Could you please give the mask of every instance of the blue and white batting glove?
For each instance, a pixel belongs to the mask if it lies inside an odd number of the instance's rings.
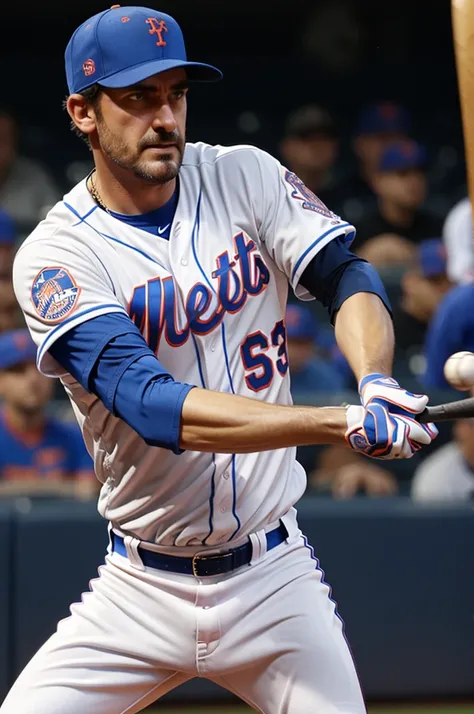
[[[361,402],[364,407],[375,404],[379,404],[388,410],[391,414],[403,416],[412,420],[425,409],[429,400],[428,396],[421,394],[416,394],[403,389],[395,379],[386,376],[382,374],[375,373],[366,376],[360,381],[359,388],[359,393],[361,398]],[[432,440],[438,435],[438,431],[435,425],[432,423],[420,426],[425,430]]]
[[[390,413],[386,408],[379,404],[373,403],[366,407],[356,406],[347,407],[346,414],[348,428],[345,435],[346,440],[351,448],[370,457],[384,460],[400,458],[410,458],[423,446],[428,446],[438,433],[432,431],[429,425],[422,425],[410,417]]]

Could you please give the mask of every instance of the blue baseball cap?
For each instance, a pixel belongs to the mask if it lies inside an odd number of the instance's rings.
[[[296,304],[287,305],[285,320],[287,336],[294,339],[315,340],[318,331],[318,327],[316,319],[310,309]]]
[[[409,140],[405,140],[391,143],[382,154],[380,158],[379,169],[382,172],[419,168],[423,167],[426,163],[426,153],[424,148],[416,142]]]
[[[12,245],[17,237],[17,232],[14,221],[8,213],[0,209],[0,245]]]
[[[419,247],[419,264],[424,277],[428,278],[438,276],[446,273],[447,259],[447,254],[445,246],[442,239],[437,238],[435,239],[427,239],[420,242]]]
[[[107,88],[119,88],[132,85],[161,72],[180,67],[185,68],[189,79],[195,81],[216,81],[222,78],[221,71],[211,65],[195,62],[188,62],[182,31],[177,22],[170,15],[145,7],[113,5],[111,8],[95,15],[78,27],[72,36],[66,48],[65,57],[67,81],[70,94],[79,92],[96,83]]]
[[[393,102],[382,102],[367,106],[359,116],[356,127],[356,134],[398,133],[405,133],[409,130],[411,123],[411,118],[407,109]]]
[[[36,357],[37,349],[35,344],[31,338],[27,329],[20,329],[5,332],[0,334],[0,369],[5,369],[24,362],[31,361],[35,361]]]

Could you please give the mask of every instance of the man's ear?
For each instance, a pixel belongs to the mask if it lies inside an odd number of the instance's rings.
[[[96,128],[96,116],[93,108],[87,102],[81,94],[71,94],[66,101],[66,109],[72,121],[81,132],[87,135],[92,134]]]

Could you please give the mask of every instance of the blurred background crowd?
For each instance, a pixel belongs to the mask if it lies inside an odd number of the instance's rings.
[[[434,403],[464,396],[450,390],[443,376],[443,362],[456,350],[474,350],[474,257],[448,3],[436,0],[401,1],[392,8],[367,0],[295,0],[291,3],[229,3],[224,7],[208,0],[194,7],[183,0],[165,0],[158,7],[175,15],[184,28],[190,58],[197,55],[223,68],[225,79],[219,86],[195,88],[189,102],[189,140],[223,144],[251,143],[271,152],[299,176],[332,211],[354,224],[358,232],[352,249],[378,268],[391,300],[397,342],[394,375],[407,390],[427,392]],[[18,245],[47,212],[92,167],[87,148],[71,134],[60,104],[66,92],[62,53],[71,32],[86,16],[104,8],[87,0],[63,18],[43,5],[29,16],[28,44],[20,46],[10,30],[22,20],[12,7],[1,29],[5,72],[0,109],[0,495],[43,494],[88,499],[98,494],[90,457],[86,453],[62,388],[36,372],[34,350],[18,311],[11,283],[11,264]],[[308,493],[344,498],[407,495],[417,500],[466,500],[474,495],[474,422],[443,427],[435,444],[409,461],[379,464],[336,447],[300,449],[299,456],[309,475]],[[324,307],[315,303],[299,303],[291,294],[286,317],[292,389],[295,403],[336,404],[357,400],[357,386],[337,345]]]

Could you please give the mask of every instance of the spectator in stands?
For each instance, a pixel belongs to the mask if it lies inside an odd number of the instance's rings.
[[[317,347],[317,322],[310,309],[302,305],[293,304],[287,306],[286,315],[287,345],[290,369],[291,387],[292,393],[302,392],[307,393],[311,391],[318,392],[336,391],[344,389],[344,381],[342,375],[327,361],[318,356]]]
[[[446,360],[454,353],[465,350],[474,352],[474,283],[455,286],[445,294],[433,316],[428,328],[425,344],[426,369],[423,380],[424,384],[428,387],[443,389],[451,389],[444,376],[443,370]]]
[[[430,214],[421,207],[426,197],[427,183],[425,172],[426,156],[424,149],[415,142],[407,139],[389,145],[381,155],[377,171],[372,175],[372,183],[378,202],[378,208],[372,213],[367,215],[357,225],[357,235],[353,245],[355,251],[377,266],[387,266],[410,262],[414,253],[414,246],[422,240],[441,235],[442,223],[439,217]]]
[[[474,498],[474,419],[456,421],[453,432],[454,440],[450,443],[443,445],[425,459],[416,470],[413,478],[411,495],[414,500],[420,502],[449,502],[470,500]]]
[[[11,279],[14,253],[14,246],[17,236],[17,231],[14,222],[8,213],[0,209],[0,279]]]
[[[464,198],[455,204],[448,214],[444,222],[442,235],[447,253],[447,272],[453,283],[465,283],[474,281],[474,249],[472,221],[472,208],[469,198]]]
[[[348,500],[360,494],[376,498],[394,496],[398,491],[398,482],[393,474],[364,456],[356,454],[341,446],[328,446],[319,450],[315,467],[308,475],[308,485],[311,490],[321,492],[330,493],[335,499]]]
[[[4,278],[0,278],[0,334],[6,331],[15,329],[23,322],[20,310],[15,296],[11,279]]]
[[[19,126],[13,115],[4,110],[0,110],[0,207],[8,212],[15,222],[22,233],[29,231],[43,218],[49,208],[61,198],[60,192],[51,176],[44,166],[33,160],[19,153]]]
[[[0,334],[0,395],[2,402],[0,413],[0,495],[40,494],[72,496],[82,498],[92,498],[98,490],[91,459],[86,450],[80,433],[75,424],[66,424],[46,415],[46,409],[52,393],[53,381],[39,373],[35,366],[36,347],[25,328]]]
[[[416,264],[403,275],[401,282],[401,297],[399,303],[393,306],[393,316],[395,328],[397,356],[413,350],[423,351],[426,333],[429,323],[437,308],[444,296],[453,286],[447,275],[447,264],[445,248],[442,239],[428,239],[421,242],[418,247]]]
[[[340,211],[345,195],[342,179],[337,167],[337,162],[340,150],[339,131],[331,114],[325,109],[316,105],[307,105],[298,109],[289,116],[286,122],[284,138],[280,141],[280,153],[284,164],[300,178],[311,191],[316,194],[319,199],[335,213]]]
[[[407,138],[411,123],[410,113],[403,107],[393,102],[384,101],[372,104],[364,108],[360,114],[357,121],[352,144],[353,151],[357,160],[357,172],[350,185],[350,193],[355,203],[354,216],[347,216],[348,220],[359,222],[365,205],[375,205],[372,182],[374,174],[377,172],[381,156],[387,146],[395,141]]]

